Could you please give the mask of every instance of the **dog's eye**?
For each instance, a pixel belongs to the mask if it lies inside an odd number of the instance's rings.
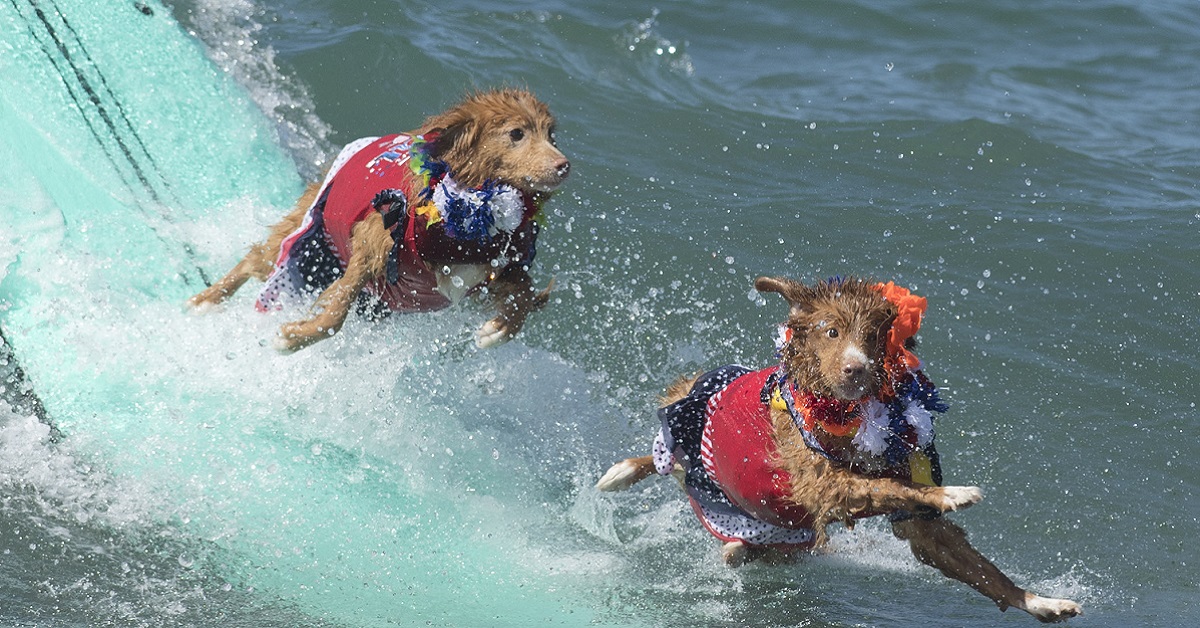
[[[832,338],[836,338],[840,335],[836,328],[829,328],[826,332],[827,337]]]
[[[517,129],[513,129],[509,132],[509,136],[512,141],[517,142],[523,139],[525,134],[523,130],[519,128],[515,128]]]

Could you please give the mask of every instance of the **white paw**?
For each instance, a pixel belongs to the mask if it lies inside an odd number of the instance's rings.
[[[273,349],[282,354],[289,355],[296,352],[299,349],[291,342],[281,335],[277,335],[272,338],[271,345]]]
[[[735,568],[743,566],[748,562],[749,554],[749,548],[743,541],[731,541],[723,544],[721,551],[723,561],[728,567]]]
[[[189,299],[185,305],[185,310],[192,314],[201,315],[219,311],[223,309],[222,304],[216,303],[210,301],[196,302]]]
[[[485,349],[501,345],[511,339],[506,329],[494,319],[488,321],[475,332],[475,344],[478,348]]]
[[[613,465],[600,479],[596,484],[596,488],[601,491],[612,492],[626,490],[645,477],[640,472],[639,466],[629,460],[624,460]]]
[[[977,487],[948,486],[943,488],[943,500],[942,511],[952,511],[962,509],[977,503],[983,498],[982,491]]]
[[[1082,609],[1076,602],[1064,599],[1046,598],[1030,594],[1026,600],[1024,610],[1041,621],[1048,623],[1065,621],[1071,617],[1082,615]]]

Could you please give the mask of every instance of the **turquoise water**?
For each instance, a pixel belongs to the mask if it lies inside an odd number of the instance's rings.
[[[1033,625],[921,566],[877,523],[833,535],[834,552],[791,566],[728,570],[670,482],[649,482],[628,494],[600,495],[590,487],[612,461],[649,450],[655,396],[676,374],[730,362],[768,365],[781,304],[751,293],[752,278],[767,273],[814,279],[844,272],[897,280],[931,300],[920,353],[953,407],[938,426],[947,481],[984,487],[985,501],[953,518],[1019,584],[1084,604],[1077,626],[1169,626],[1199,624],[1197,395],[1200,373],[1193,337],[1200,308],[1200,161],[1200,7],[1190,2],[1025,3],[839,2],[514,4],[213,0],[180,1],[142,21],[110,15],[129,6],[60,2],[145,145],[144,186],[118,146],[92,137],[24,29],[32,2],[1,3],[0,106],[0,272],[0,323],[60,439],[25,406],[0,403],[0,624],[50,626],[714,625],[719,626]],[[182,299],[233,264],[339,145],[356,137],[409,129],[471,87],[528,85],[554,108],[573,175],[551,205],[534,276],[558,278],[554,301],[515,342],[485,353],[469,347],[482,307],[348,324],[341,335],[291,357],[264,346],[281,319],[254,313],[250,290],[210,317],[184,315]]]

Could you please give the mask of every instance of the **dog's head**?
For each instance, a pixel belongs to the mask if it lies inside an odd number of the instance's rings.
[[[758,291],[779,293],[791,306],[780,354],[789,376],[799,389],[847,400],[878,396],[887,379],[886,359],[891,351],[898,354],[892,361],[909,359],[907,351],[916,347],[911,335],[900,338],[890,333],[900,311],[897,304],[885,298],[884,287],[856,278],[835,278],[810,286],[785,278],[760,277],[754,285]],[[889,348],[889,342],[898,342],[900,346]]]
[[[528,91],[516,89],[501,89],[475,93],[445,112],[427,119],[423,127],[424,132],[438,130],[440,134],[431,147],[432,157],[446,162],[453,177],[461,184],[471,187],[479,187],[489,180],[510,185],[530,194],[546,194],[556,189],[568,176],[571,164],[555,144],[555,120],[547,106]]]

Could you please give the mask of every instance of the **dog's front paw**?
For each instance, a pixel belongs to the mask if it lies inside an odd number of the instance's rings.
[[[639,459],[626,459],[615,464],[604,474],[596,484],[596,488],[601,491],[612,492],[626,490],[649,475],[643,465],[639,463]]]
[[[224,301],[223,295],[217,292],[214,288],[210,287],[205,290],[192,296],[185,303],[185,310],[191,313],[198,314],[203,314],[214,311],[218,311],[222,308]]]
[[[983,495],[981,489],[977,487],[948,486],[942,488],[942,503],[937,507],[944,512],[959,510],[968,507],[977,503],[982,499]]]
[[[302,346],[298,345],[294,340],[285,337],[281,335],[277,335],[272,339],[271,344],[272,348],[279,353],[287,355],[297,352]]]
[[[1047,598],[1027,593],[1023,610],[1029,613],[1040,621],[1046,623],[1053,623],[1065,621],[1070,618],[1084,614],[1081,607],[1075,601],[1064,599]]]
[[[509,324],[498,317],[488,321],[475,332],[475,344],[478,348],[485,349],[498,346],[512,339],[516,332],[515,330],[510,331]]]
[[[223,306],[219,303],[205,300],[201,300],[194,296],[185,303],[185,311],[192,314],[201,315],[221,310]]]

